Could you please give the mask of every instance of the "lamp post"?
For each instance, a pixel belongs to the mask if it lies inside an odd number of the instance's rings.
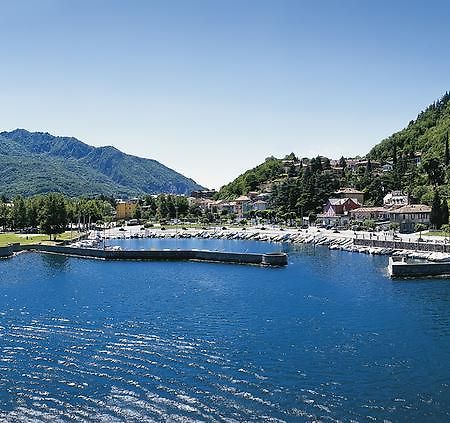
[[[176,249],[178,249],[177,245],[178,241],[178,205],[176,202],[175,209],[176,214],[175,225],[175,235]]]

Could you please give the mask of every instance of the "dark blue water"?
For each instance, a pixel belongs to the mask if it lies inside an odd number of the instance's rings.
[[[441,422],[450,420],[450,283],[445,280],[393,282],[385,276],[386,258],[316,249],[307,248],[290,254],[290,265],[283,269],[188,262],[108,262],[32,254],[25,254],[0,262],[0,421],[183,421],[344,421]],[[197,241],[176,241],[179,247],[258,251],[280,247],[249,242]],[[141,248],[169,246],[132,240],[121,244]]]

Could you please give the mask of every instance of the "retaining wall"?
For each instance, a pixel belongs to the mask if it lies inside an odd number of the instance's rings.
[[[390,241],[371,239],[364,239],[354,238],[354,245],[383,248],[400,249],[417,251],[432,252],[441,252],[450,253],[450,244],[438,244],[430,242],[416,242],[394,241]]]

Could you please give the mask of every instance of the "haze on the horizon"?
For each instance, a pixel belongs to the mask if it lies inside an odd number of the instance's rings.
[[[366,153],[374,144],[407,124],[422,109],[450,89],[450,27],[447,23],[450,7],[446,2],[378,1],[338,1],[230,0],[224,1],[190,0],[127,1],[111,0],[79,0],[75,2],[55,0],[0,0],[0,41],[2,61],[0,71],[1,105],[1,130],[20,128],[76,137],[92,145],[112,145],[127,153],[156,159],[204,185],[217,188],[270,155],[283,156],[293,151],[301,156],[323,154],[334,158]]]

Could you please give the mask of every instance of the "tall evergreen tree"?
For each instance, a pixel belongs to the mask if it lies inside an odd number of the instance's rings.
[[[441,199],[439,195],[438,189],[434,189],[434,194],[432,206],[430,216],[430,223],[439,229],[441,227],[442,223],[442,216]]]
[[[445,137],[445,165],[448,166],[450,162],[450,158],[449,143],[448,132],[447,130]]]
[[[442,211],[441,223],[442,225],[450,223],[449,222],[449,213],[448,202],[447,198],[444,198],[442,204]]]

